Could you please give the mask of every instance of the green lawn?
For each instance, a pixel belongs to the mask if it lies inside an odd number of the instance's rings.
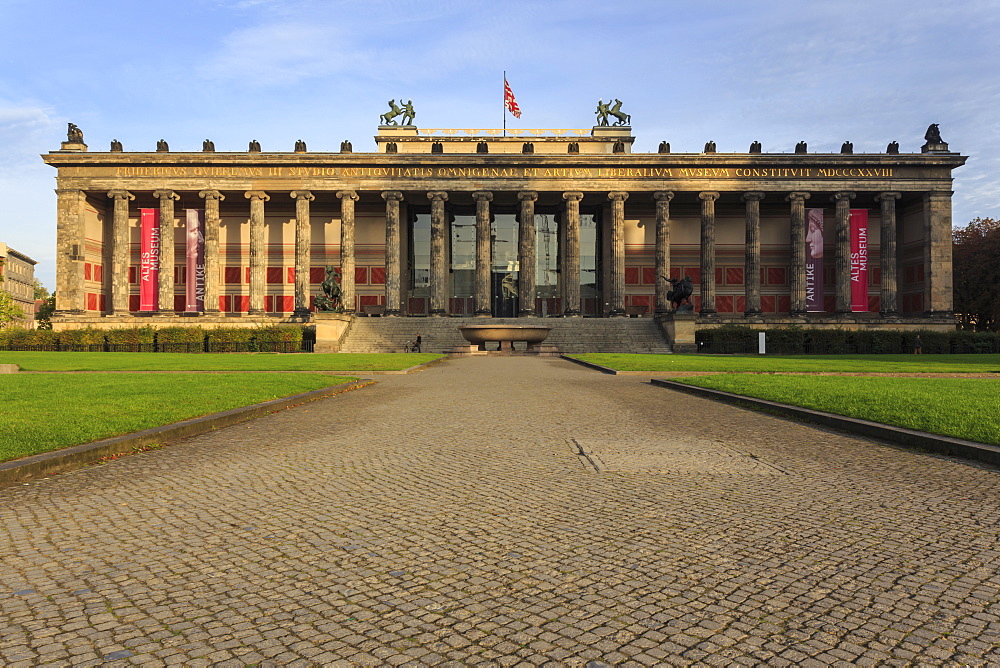
[[[437,359],[443,355],[427,353],[401,354],[285,354],[251,353],[244,354],[218,353],[189,354],[176,353],[0,352],[0,364],[17,364],[25,371],[330,371],[382,371],[401,370]]]
[[[1000,379],[972,378],[950,378],[803,376],[746,374],[723,374],[683,378],[680,382],[851,417],[1000,446]]]
[[[739,356],[692,354],[653,355],[641,354],[579,354],[571,357],[621,371],[648,371],[653,372],[698,371],[776,373],[783,372],[936,372],[959,373],[1000,373],[1000,354],[915,355],[895,354],[876,355],[776,356]]]
[[[264,377],[258,374],[117,374],[84,373],[67,375],[15,374],[0,376],[0,461],[8,460],[172,423],[183,420],[340,384],[354,379],[320,374],[270,374]],[[40,353],[54,358],[71,357],[76,353]]]

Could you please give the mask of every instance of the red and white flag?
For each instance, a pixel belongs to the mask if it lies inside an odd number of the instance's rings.
[[[504,77],[504,104],[506,109],[516,118],[520,118],[521,114],[520,110],[507,80]]]

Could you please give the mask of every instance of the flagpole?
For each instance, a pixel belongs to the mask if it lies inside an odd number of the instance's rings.
[[[504,85],[503,92],[504,99],[502,104],[503,124],[503,136],[506,137],[506,85],[507,87],[506,78],[506,74],[503,70],[503,77]]]

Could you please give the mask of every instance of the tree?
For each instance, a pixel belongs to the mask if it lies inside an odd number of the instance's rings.
[[[11,296],[6,292],[0,288],[0,327],[4,327],[14,322],[22,320],[24,316],[22,309],[17,306]]]
[[[40,330],[52,330],[51,317],[55,310],[56,306],[56,297],[53,293],[51,296],[47,297],[42,305],[40,305],[35,315],[36,328]]]
[[[34,300],[47,299],[50,297],[50,293],[48,289],[39,281],[36,277],[34,280]]]
[[[954,306],[962,329],[978,331],[1000,331],[1000,241],[1000,220],[979,217],[970,222],[968,226],[953,230]]]

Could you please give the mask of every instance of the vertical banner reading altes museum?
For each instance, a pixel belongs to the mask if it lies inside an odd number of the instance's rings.
[[[805,261],[806,287],[806,307],[809,312],[824,312],[824,261],[823,257],[824,245],[824,210],[820,208],[807,209],[806,257]]]
[[[851,250],[850,256],[851,276],[851,311],[856,312],[868,312],[868,211],[863,209],[851,209],[850,214],[850,228]]]
[[[199,312],[204,310],[204,280],[205,276],[204,263],[204,221],[203,210],[195,209],[186,209],[186,299],[185,312]]]
[[[140,300],[139,311],[155,311],[159,308],[158,299],[158,282],[160,262],[160,234],[159,209],[140,209],[140,261],[139,270]]]

